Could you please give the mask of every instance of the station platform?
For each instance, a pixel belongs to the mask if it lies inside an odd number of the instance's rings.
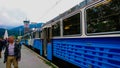
[[[37,54],[33,51],[29,49],[25,46],[23,45],[21,49],[21,61],[19,61],[19,68],[53,68],[47,64],[41,59],[37,56],[39,55]],[[6,68],[6,64],[4,62],[3,64],[4,55],[4,51],[2,51],[2,58],[0,58],[0,68]],[[13,66],[12,68],[14,68]]]

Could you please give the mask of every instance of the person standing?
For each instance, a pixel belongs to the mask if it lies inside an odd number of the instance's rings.
[[[1,52],[2,52],[3,44],[2,39],[0,39],[0,59],[2,57]]]
[[[21,57],[21,51],[20,53],[21,49],[20,51],[21,48],[19,46],[21,45],[16,44],[16,43],[13,36],[10,36],[8,39],[9,42],[8,43],[6,46],[4,54],[4,63],[6,63],[6,68],[11,68],[11,64],[13,64],[14,68],[18,68],[18,61],[20,61]]]
[[[3,48],[1,49],[5,50],[4,49],[8,43],[8,39],[6,38],[7,39],[3,39],[2,43],[3,41]]]

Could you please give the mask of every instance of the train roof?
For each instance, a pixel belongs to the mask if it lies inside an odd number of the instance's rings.
[[[48,24],[50,24],[55,21],[60,19],[65,16],[73,12],[86,6],[94,2],[98,1],[100,0],[83,0],[85,1],[81,2],[77,5],[73,7],[65,12],[61,14],[49,21],[45,23],[42,27],[43,27]]]

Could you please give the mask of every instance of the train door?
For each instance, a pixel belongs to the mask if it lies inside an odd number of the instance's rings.
[[[52,39],[51,41],[52,35],[52,27],[49,27],[48,30],[49,35],[48,33],[47,44],[47,58],[48,60],[52,60]]]
[[[52,37],[51,33],[52,35],[51,31],[52,33],[51,29],[52,31],[51,27],[47,27],[43,29],[42,32],[41,39],[42,37],[42,46],[43,52],[42,50],[43,53],[44,58],[45,57],[49,56],[47,55],[50,54],[48,50],[52,50],[51,49],[47,47],[52,47],[47,45],[49,45],[50,42],[51,44],[51,35]]]
[[[44,28],[42,32],[43,41],[42,39],[42,41],[43,45],[42,43],[43,47],[43,56],[46,57],[47,55],[47,45],[50,41],[50,29],[52,28],[48,27],[46,28]]]
[[[46,35],[47,29],[48,28],[44,28],[42,31],[42,45],[43,49],[42,47],[43,51],[42,52],[44,53],[42,53],[45,58],[46,55],[46,44],[47,40],[46,42],[46,37],[47,33]]]

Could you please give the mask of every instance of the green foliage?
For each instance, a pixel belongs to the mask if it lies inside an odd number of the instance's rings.
[[[18,35],[19,37],[20,33],[18,30],[8,30],[8,35],[11,36],[11,35],[16,37],[16,39]],[[1,28],[0,29],[0,38],[3,38],[5,31],[5,29]],[[23,31],[21,31],[21,35],[23,35]]]

